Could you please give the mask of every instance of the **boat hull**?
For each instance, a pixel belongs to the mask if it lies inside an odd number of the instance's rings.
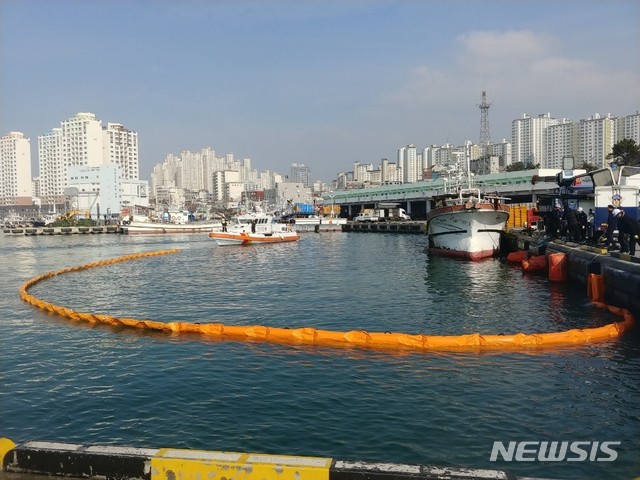
[[[124,224],[120,226],[121,233],[132,234],[151,234],[192,233],[206,233],[222,230],[222,223],[197,223],[177,224],[154,222],[132,222],[129,224]]]
[[[457,205],[438,208],[431,211],[428,217],[427,231],[430,250],[436,253],[473,260],[478,260],[496,255],[500,250],[500,239],[509,215],[507,206],[499,205],[497,209],[491,204],[478,204],[470,208],[464,205]]]
[[[262,244],[271,244],[297,241],[301,237],[295,232],[277,232],[272,234],[254,233],[250,233],[244,232],[240,233],[226,232],[214,232],[209,233],[209,237],[213,238],[219,246],[241,245]]]
[[[296,232],[300,233],[319,232],[342,232],[342,226],[346,224],[346,219],[340,218],[324,218],[314,217],[312,218],[296,218],[295,222],[292,226]]]

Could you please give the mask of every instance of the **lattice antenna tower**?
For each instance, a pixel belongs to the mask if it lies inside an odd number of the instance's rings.
[[[487,159],[488,156],[488,147],[490,143],[489,111],[489,109],[492,104],[487,101],[486,91],[484,89],[482,92],[482,102],[479,106],[481,112],[480,131],[480,144],[482,151],[482,156]]]

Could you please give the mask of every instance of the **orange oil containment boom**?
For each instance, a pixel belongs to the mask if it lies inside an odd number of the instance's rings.
[[[21,300],[42,309],[78,321],[153,331],[171,334],[197,334],[222,340],[251,341],[263,341],[281,344],[370,348],[388,350],[430,351],[439,350],[514,349],[578,345],[615,339],[634,326],[634,318],[628,310],[610,306],[600,302],[592,302],[598,307],[608,309],[610,313],[622,317],[622,321],[599,327],[546,333],[499,335],[485,335],[478,333],[454,336],[445,336],[384,332],[350,331],[346,332],[323,330],[308,327],[293,329],[262,326],[241,326],[210,323],[168,322],[117,317],[109,315],[79,312],[41,300],[28,293],[29,288],[46,279],[63,274],[140,258],[176,253],[179,250],[164,250],[123,256],[42,274],[27,281],[19,289]]]

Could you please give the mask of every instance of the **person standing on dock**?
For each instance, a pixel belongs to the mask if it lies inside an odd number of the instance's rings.
[[[567,223],[568,231],[568,237],[569,241],[580,242],[581,240],[580,226],[579,226],[577,214],[575,210],[568,205],[565,210],[565,219]]]
[[[640,243],[640,225],[637,220],[625,214],[624,210],[618,209],[614,209],[613,212],[617,220],[621,248],[620,253],[628,253],[634,257],[635,254],[636,243]]]
[[[607,227],[605,235],[606,247],[611,249],[614,245],[613,240],[613,234],[617,227],[617,219],[613,212],[615,209],[613,205],[608,205],[608,212]]]
[[[592,209],[589,209],[589,211],[587,215],[587,229],[586,233],[587,239],[592,239],[594,235],[594,227],[595,217],[594,213]]]
[[[584,212],[582,207],[578,207],[577,212],[577,218],[580,231],[580,240],[585,240],[586,238],[588,218],[586,213]]]
[[[548,232],[551,238],[557,238],[561,223],[561,216],[560,205],[555,204],[551,212],[550,211],[549,219]]]

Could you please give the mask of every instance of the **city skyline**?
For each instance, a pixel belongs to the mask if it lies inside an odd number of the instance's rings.
[[[511,122],[525,113],[536,115],[547,112],[576,121],[595,114],[625,116],[640,108],[640,70],[636,47],[640,38],[640,5],[633,1],[503,2],[382,2],[126,2],[24,1],[6,0],[0,4],[0,105],[0,136],[18,130],[34,141],[79,111],[91,111],[104,121],[121,123],[140,135],[140,177],[148,179],[155,165],[184,150],[198,151],[209,146],[222,153],[233,152],[237,158],[250,157],[257,169],[288,172],[292,163],[305,164],[311,171],[311,179],[329,181],[342,171],[350,171],[354,162],[378,164],[383,157],[394,161],[398,147],[412,143],[423,145],[479,141],[481,92],[488,91],[491,142],[511,139]]]

